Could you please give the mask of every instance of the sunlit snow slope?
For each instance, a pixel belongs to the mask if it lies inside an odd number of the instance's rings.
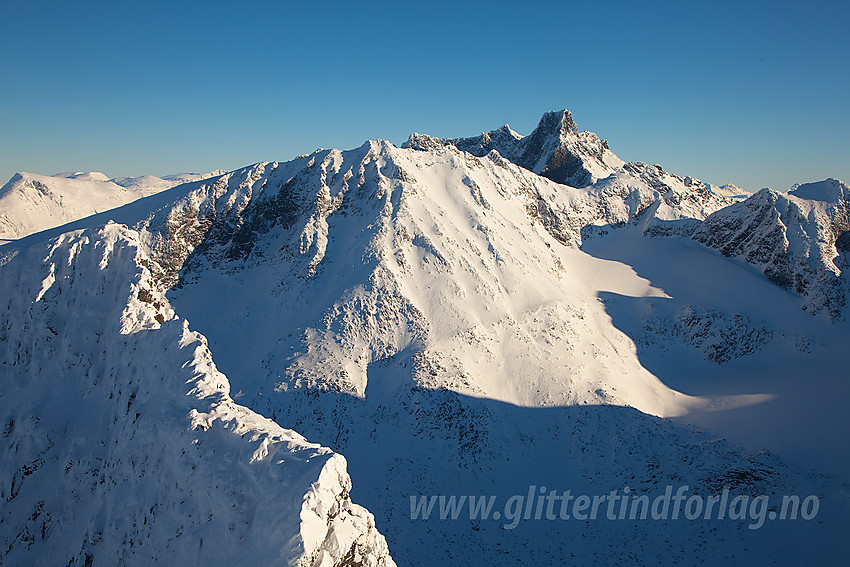
[[[135,178],[121,178],[111,180],[101,172],[76,172],[48,176],[29,173],[17,173],[0,190],[0,240],[14,240],[39,231],[57,226],[126,204],[139,198],[153,194],[183,183],[203,179],[222,172],[207,174],[179,174],[161,178],[149,175]]]
[[[20,278],[26,292],[8,307],[9,317],[23,319],[48,342],[66,339],[45,314],[68,269],[48,254],[84,237],[98,250],[117,232],[134,242],[146,303],[135,288],[103,302],[124,313],[104,337],[161,342],[187,333],[183,317],[209,341],[206,359],[226,373],[232,394],[220,403],[247,408],[347,456],[356,501],[365,504],[399,565],[728,564],[833,563],[848,552],[847,452],[845,402],[850,401],[841,347],[850,336],[842,311],[809,309],[821,281],[809,281],[808,296],[764,277],[783,256],[801,257],[812,239],[827,242],[809,265],[843,259],[835,221],[846,199],[841,192],[834,207],[813,205],[809,188],[787,199],[824,212],[797,241],[760,263],[747,254],[760,233],[734,232],[725,215],[757,209],[753,224],[766,227],[778,217],[789,235],[802,220],[752,205],[764,196],[738,197],[654,166],[620,161],[595,135],[579,133],[567,112],[545,114],[537,131],[525,139],[506,128],[475,139],[443,140],[413,135],[404,149],[376,140],[350,151],[323,150],[283,163],[262,163],[163,192],[1,248],[5,290]],[[728,487],[737,495],[818,494],[822,508],[816,522],[769,523],[757,531],[735,521],[525,522],[510,530],[494,520],[411,520],[410,495],[496,495],[503,500],[539,486],[594,495],[630,487],[636,494],[658,494],[668,485],[685,485],[704,495]],[[332,536],[289,520],[280,521],[305,543],[286,560],[338,564],[390,562],[367,512],[356,508],[332,482],[328,492],[345,502],[357,528]],[[238,451],[263,454],[256,437],[232,439],[237,455],[187,460],[205,475],[236,475],[234,486],[278,487],[291,500],[310,492],[286,479],[305,472],[257,473]],[[157,349],[122,347],[105,381],[125,393],[103,403],[110,412],[126,412],[120,427],[136,427],[125,384],[163,363],[148,354]],[[217,412],[190,388],[176,396],[185,405],[173,428],[156,430],[182,450],[204,432],[197,415]],[[3,366],[6,379],[20,385],[9,404],[36,394],[16,373],[42,377],[41,358]],[[255,505],[285,519],[302,509],[267,498]],[[36,450],[11,458],[9,469],[22,475]],[[94,341],[60,352],[101,353],[100,342]],[[28,474],[32,494],[39,494],[47,482]],[[180,357],[165,350],[169,368],[184,368]],[[274,466],[300,467],[299,460],[285,457]],[[108,549],[111,557],[129,553],[125,544]],[[725,244],[741,241],[741,253],[727,253]],[[53,415],[32,402],[31,415]],[[100,319],[71,330],[104,327]],[[704,432],[683,421],[710,426]],[[839,282],[847,278],[834,261]],[[205,439],[199,449],[219,446]]]

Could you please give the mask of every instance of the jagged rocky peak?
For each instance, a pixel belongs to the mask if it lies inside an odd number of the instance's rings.
[[[847,234],[850,229],[850,201],[846,184],[837,180],[829,179],[824,181],[796,186],[787,194],[764,188],[745,200],[715,212],[706,218],[693,234],[694,239],[721,252],[724,256],[742,259],[760,269],[771,281],[804,297],[804,308],[812,313],[826,311],[833,320],[841,319],[846,303],[847,282],[842,275],[847,269],[847,259],[838,252],[848,248]]]
[[[484,156],[494,150],[513,163],[558,183],[579,187],[586,187],[616,171],[625,163],[611,151],[607,143],[591,132],[580,132],[570,112],[565,110],[545,112],[534,131],[529,136],[521,136],[506,125],[498,129],[472,137],[448,139],[442,139],[415,133],[411,135],[403,147],[421,150],[432,150],[442,146],[450,145],[479,157]]]
[[[532,135],[542,132],[548,135],[579,134],[578,127],[574,120],[570,111],[564,109],[559,111],[551,111],[544,113],[537,127]]]

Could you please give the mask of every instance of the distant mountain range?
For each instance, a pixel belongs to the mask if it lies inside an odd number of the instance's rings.
[[[221,175],[223,170],[206,174],[176,174],[162,178],[149,175],[111,179],[101,172],[69,172],[48,176],[22,172],[15,175],[0,190],[0,240],[14,240],[35,232],[54,227],[126,204],[142,197],[156,193],[180,184]]]

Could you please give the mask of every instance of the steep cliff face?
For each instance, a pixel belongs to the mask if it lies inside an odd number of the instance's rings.
[[[113,223],[102,228],[70,233],[26,249],[0,269],[0,288],[9,290],[0,313],[0,375],[3,381],[0,410],[4,420],[0,456],[2,510],[0,536],[3,563],[80,565],[103,564],[145,565],[165,561],[189,564],[392,565],[383,537],[376,531],[372,515],[347,497],[351,486],[344,458],[232,401],[228,379],[216,369],[206,339],[178,317],[150,275],[151,261],[137,232]]]
[[[419,134],[412,134],[403,147],[426,149],[442,145],[451,145],[481,158],[493,150],[517,165],[557,182],[579,188],[588,186],[612,173],[623,166],[623,162],[610,150],[606,141],[601,140],[593,132],[580,132],[569,111],[564,110],[557,112],[548,112],[543,115],[538,125],[530,135],[522,137],[506,125],[496,130],[475,137],[451,139],[438,139]]]
[[[804,307],[814,313],[823,311],[833,318],[841,317],[846,305],[848,286],[846,275],[847,256],[841,245],[850,226],[850,193],[846,184],[831,179],[824,182],[802,185],[786,194],[764,189],[746,200],[710,215],[693,233],[693,239],[716,249],[726,256],[743,260],[757,267],[770,280],[803,296],[806,301]]]

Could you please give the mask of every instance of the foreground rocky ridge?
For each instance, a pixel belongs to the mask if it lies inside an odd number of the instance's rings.
[[[351,485],[344,458],[232,401],[228,379],[217,370],[205,338],[178,317],[150,275],[151,261],[137,232],[113,223],[102,228],[70,233],[24,250],[0,269],[1,289],[14,290],[0,314],[0,371],[3,381],[0,410],[4,417],[0,463],[5,481],[1,487],[0,550],[3,563],[80,565],[101,564],[145,565],[163,561],[184,563],[326,565],[393,565],[383,538],[375,529],[373,516],[348,498]]]

